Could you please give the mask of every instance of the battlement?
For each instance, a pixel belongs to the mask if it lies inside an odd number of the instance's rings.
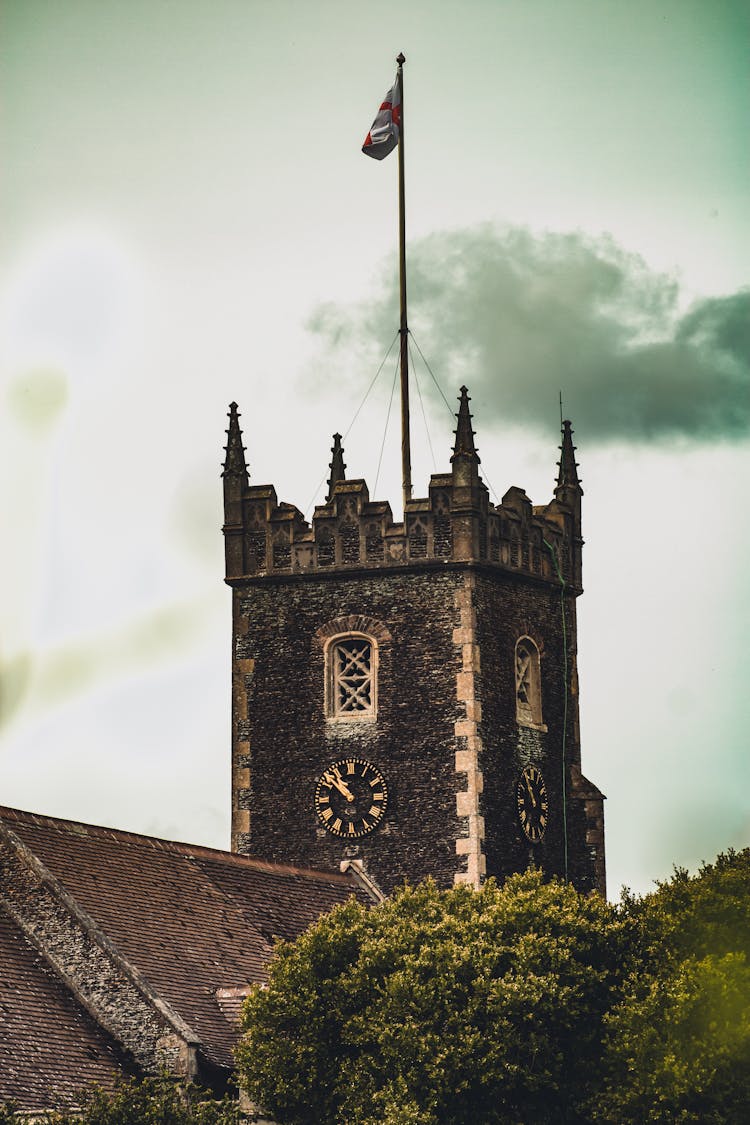
[[[534,507],[522,488],[510,487],[499,505],[493,505],[478,470],[479,458],[474,447],[466,391],[463,387],[451,472],[432,475],[427,497],[408,500],[402,522],[394,522],[389,502],[371,500],[364,479],[345,480],[341,446],[335,434],[328,502],[315,507],[311,523],[295,505],[279,502],[273,485],[249,485],[236,404],[232,404],[224,471],[226,580],[308,573],[468,563],[479,563],[558,585],[561,577],[576,594],[581,588],[580,485],[576,475],[570,424],[565,424],[558,482],[553,499],[546,505]]]

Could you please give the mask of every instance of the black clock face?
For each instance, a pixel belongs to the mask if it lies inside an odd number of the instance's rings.
[[[528,839],[535,843],[543,838],[547,824],[549,807],[546,786],[540,770],[534,766],[527,766],[521,774],[517,784],[517,801],[518,813],[522,828]]]
[[[371,833],[383,821],[388,799],[387,786],[384,777],[373,764],[361,758],[345,758],[329,766],[318,780],[315,787],[314,802],[316,814],[326,830],[334,835],[345,838],[359,838]]]

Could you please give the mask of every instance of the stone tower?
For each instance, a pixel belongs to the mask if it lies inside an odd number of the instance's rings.
[[[513,486],[495,507],[481,478],[466,388],[462,388],[450,472],[431,476],[427,498],[408,500],[403,523],[394,523],[389,503],[370,499],[365,480],[347,479],[339,435],[335,435],[327,499],[308,522],[294,505],[278,501],[272,485],[250,485],[236,404],[231,404],[224,470],[226,580],[233,592],[232,784],[232,849],[278,862],[327,867],[357,860],[384,891],[432,875],[441,886],[505,876],[534,864],[551,874],[568,877],[579,889],[605,891],[603,796],[581,773],[576,656],[576,598],[581,594],[581,495],[570,422],[564,422],[555,498],[535,508],[522,489]]]

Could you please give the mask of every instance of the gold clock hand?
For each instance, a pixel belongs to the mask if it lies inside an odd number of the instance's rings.
[[[355,800],[354,796],[342,778],[338,770],[334,770],[333,772],[334,778],[333,783],[350,804]]]

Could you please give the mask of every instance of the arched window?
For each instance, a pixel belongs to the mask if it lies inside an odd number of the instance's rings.
[[[372,637],[362,634],[351,634],[332,638],[326,649],[326,680],[327,714],[329,719],[352,720],[374,719],[376,713],[377,691],[377,644]]]
[[[539,649],[531,638],[524,636],[517,641],[515,651],[516,715],[517,722],[527,726],[542,727],[540,660]]]

